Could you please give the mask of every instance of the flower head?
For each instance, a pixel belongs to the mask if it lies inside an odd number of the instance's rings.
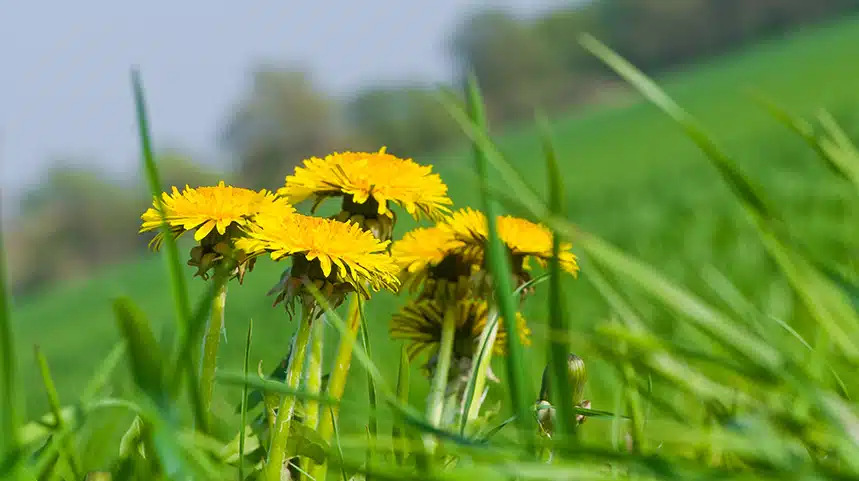
[[[432,173],[432,166],[423,166],[409,159],[403,159],[387,153],[384,148],[377,152],[352,152],[334,153],[322,158],[312,157],[304,161],[303,166],[296,168],[293,175],[287,176],[285,185],[277,193],[295,204],[311,197],[315,200],[315,206],[328,197],[343,197],[343,220],[353,220],[372,231],[375,226],[379,239],[388,240],[395,214],[390,210],[390,203],[399,205],[415,218],[426,217],[437,220],[446,215],[452,202],[447,195],[447,188],[438,174]]]
[[[257,191],[225,185],[222,180],[218,185],[193,188],[187,186],[181,192],[174,186],[171,194],[162,193],[160,209],[157,200],[153,200],[153,206],[142,214],[141,233],[160,228],[162,221],[162,213],[173,237],[177,238],[190,231],[195,231],[194,239],[200,243],[192,249],[188,264],[199,268],[197,274],[206,279],[210,269],[221,262],[230,260],[237,264],[235,274],[241,279],[247,266],[248,270],[253,266],[251,262],[233,249],[233,241],[244,234],[256,215],[263,213],[285,216],[293,214],[295,209],[286,201],[265,190]],[[149,244],[154,250],[159,249],[163,241],[163,232],[158,232]]]
[[[348,292],[357,292],[365,297],[369,297],[368,287],[375,291],[383,289],[397,290],[399,282],[396,275],[398,270],[392,258],[386,252],[388,241],[380,241],[356,224],[298,214],[288,216],[260,215],[248,230],[246,237],[238,240],[235,246],[251,256],[257,256],[268,252],[275,261],[292,257],[292,267],[284,273],[280,283],[271,291],[278,293],[275,304],[285,299],[288,310],[292,310],[295,300],[299,297],[306,306],[314,304],[314,299],[305,286],[305,282],[312,282],[334,307],[341,304]]]
[[[533,259],[544,268],[553,255],[552,249],[553,239],[552,234],[545,226],[523,219],[510,216],[498,216],[497,221],[498,234],[512,258],[514,272],[521,283],[528,280],[529,261]],[[453,213],[440,227],[455,239],[463,243],[462,251],[463,255],[476,262],[483,263],[485,259],[485,248],[488,237],[488,224],[484,213],[469,208],[465,208]],[[559,261],[562,269],[574,275],[579,271],[575,255],[570,251],[572,244],[562,242],[560,246]]]
[[[470,277],[478,266],[464,258],[458,252],[465,245],[460,241],[456,240],[449,232],[436,227],[418,228],[406,233],[402,239],[393,243],[391,253],[401,270],[400,276],[405,286],[412,291],[422,287],[421,297],[442,298],[461,298],[468,294]]]
[[[461,299],[452,305],[431,299],[418,299],[408,304],[392,318],[390,331],[392,338],[405,340],[409,343],[407,350],[411,359],[427,349],[433,354],[439,349],[445,310],[454,309],[455,329],[453,353],[455,358],[473,358],[478,340],[489,318],[489,308],[486,301],[473,299]],[[499,327],[493,350],[500,355],[505,353],[507,331],[503,319],[499,318]],[[521,314],[517,312],[517,326],[520,337],[524,345],[530,345],[530,330]]]

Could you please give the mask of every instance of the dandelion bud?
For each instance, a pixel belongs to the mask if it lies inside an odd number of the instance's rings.
[[[567,362],[567,373],[572,391],[574,404],[579,405],[582,401],[585,386],[587,379],[587,371],[583,360],[575,354],[569,354]],[[547,365],[543,372],[541,388],[538,401],[551,401],[551,365]]]

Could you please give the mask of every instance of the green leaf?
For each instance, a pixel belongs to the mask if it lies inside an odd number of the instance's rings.
[[[308,458],[317,464],[322,464],[325,460],[329,448],[327,444],[316,431],[300,423],[292,423],[290,427],[290,434],[287,446],[288,457],[298,456]]]
[[[131,367],[132,377],[136,385],[157,404],[162,404],[166,402],[164,386],[164,368],[160,350],[157,344],[149,322],[140,310],[128,298],[119,298],[114,303],[114,310],[120,332],[127,345]]]
[[[560,253],[561,237],[557,231],[552,231],[552,257],[549,262],[549,341],[547,345],[547,357],[552,374],[553,396],[549,400],[556,409],[561,421],[558,425],[562,428],[560,438],[574,440],[578,432],[576,418],[572,411],[578,401],[574,396],[568,372],[568,364],[570,329],[566,315],[567,309],[564,303],[565,297],[563,293],[562,280],[564,272],[561,268],[559,257]],[[548,121],[540,116],[537,123],[540,127],[542,145],[547,167],[550,213],[558,217],[564,217],[564,196],[563,177],[558,162],[556,149],[552,140]]]

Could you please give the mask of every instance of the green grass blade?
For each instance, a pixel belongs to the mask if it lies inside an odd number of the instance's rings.
[[[142,157],[149,186],[158,210],[162,213],[162,232],[164,236],[164,245],[173,294],[177,319],[181,328],[187,330],[190,317],[190,304],[188,292],[176,241],[170,233],[168,225],[163,217],[163,212],[161,194],[161,183],[153,152],[143,85],[139,71],[135,69],[131,72],[131,77]]]
[[[126,347],[125,343],[121,342],[114,346],[114,347],[104,359],[96,370],[95,373],[85,387],[80,397],[81,401],[85,403],[92,401],[97,394],[109,383],[110,379],[126,352]]]
[[[47,360],[39,347],[35,346],[35,354],[47,397],[49,407],[56,421],[54,428],[54,433],[61,433],[70,428],[65,425],[62,414],[62,407],[59,396]],[[53,440],[58,444],[58,455],[68,461],[75,479],[81,479],[84,475],[82,470],[80,458],[75,449],[73,436],[69,435],[61,443],[56,439]]]
[[[343,462],[344,458],[344,455],[340,439],[340,436],[338,424],[336,421],[336,416],[333,410],[329,408],[328,412],[332,419],[332,424],[334,440],[336,447],[337,445],[338,459],[338,464],[340,465],[340,469],[341,477],[343,481],[349,481]]]
[[[495,203],[487,196],[483,195],[483,203],[488,226],[487,256],[489,269],[494,281],[495,301],[501,316],[506,321],[507,335],[507,355],[506,360],[508,389],[514,413],[516,413],[521,437],[530,452],[534,454],[535,448],[528,413],[530,404],[529,395],[534,390],[525,385],[527,377],[524,364],[523,348],[515,319],[517,310],[512,294],[511,268],[506,249],[498,235]],[[473,123],[485,132],[486,122],[482,98],[475,77],[471,74],[467,87],[467,101],[470,117]],[[474,152],[476,171],[488,183],[488,162],[485,150],[480,144],[474,143]]]
[[[562,283],[563,272],[559,261],[561,238],[558,232],[553,231],[552,256],[549,262],[549,337],[547,345],[547,358],[551,367],[552,395],[549,400],[554,407],[561,422],[556,424],[562,429],[558,436],[562,439],[574,440],[578,433],[577,425],[573,410],[575,401],[568,371],[568,364],[570,328],[567,320]],[[564,217],[564,195],[563,178],[558,162],[556,149],[552,139],[547,119],[540,117],[537,122],[540,127],[542,145],[547,167],[549,199],[550,210],[554,216]]]
[[[693,295],[685,289],[671,282],[651,267],[623,253],[607,243],[591,235],[581,235],[578,244],[596,261],[622,276],[690,321],[725,347],[741,355],[759,367],[769,372],[776,372],[783,362],[782,355],[767,343],[741,328],[731,319]]]
[[[476,355],[472,363],[473,366],[468,379],[465,390],[465,402],[459,430],[461,436],[471,435],[468,431],[469,423],[479,415],[480,399],[483,395],[485,388],[487,372],[493,355],[492,348],[497,337],[499,317],[495,315],[488,320],[480,336]]]
[[[819,149],[824,155],[824,159],[835,165],[839,172],[850,181],[857,190],[859,190],[859,152],[848,136],[830,113],[824,110],[819,114],[818,118],[824,130],[828,136],[818,140]]]
[[[320,403],[324,405],[334,405],[343,404],[336,400],[327,396],[319,394],[312,394],[303,389],[297,389],[291,388],[281,381],[277,380],[262,379],[255,375],[236,372],[219,372],[216,375],[216,381],[222,384],[241,387],[245,386],[257,389],[265,393],[271,393],[291,396],[301,400],[312,400]]]
[[[406,345],[401,345],[397,383],[397,397],[400,403],[409,405],[410,367]],[[407,447],[407,443],[404,438],[403,425],[399,422],[394,422],[392,429],[392,436],[394,444],[394,454],[397,464],[402,465],[405,459],[408,455]]]
[[[375,381],[373,377],[369,373],[367,377],[368,395],[368,401],[370,410],[367,429],[368,441],[368,451],[367,449],[368,462],[371,462],[378,435],[378,406]],[[365,315],[364,302],[359,300],[359,314],[361,317],[361,332],[362,346],[367,355],[372,356],[371,352],[370,341],[367,323]]]
[[[247,411],[248,389],[247,384],[242,384],[242,393],[240,415],[240,424],[241,428],[239,442],[239,456],[238,481],[244,481],[244,465],[245,443],[245,426],[247,426]],[[250,319],[247,333],[243,365],[243,372],[246,379],[249,375],[249,367],[250,351],[253,327],[253,319]]]
[[[135,384],[159,406],[164,406],[167,401],[163,384],[164,378],[164,367],[160,349],[157,344],[149,322],[140,310],[128,298],[119,298],[114,303],[114,311],[120,332],[125,340],[128,351],[132,377]]]
[[[441,102],[445,108],[471,141],[474,149],[479,150],[482,156],[482,162],[487,168],[479,168],[475,177],[478,182],[477,189],[481,196],[487,196],[489,192],[502,193],[502,197],[518,202],[537,217],[542,219],[548,215],[548,211],[545,205],[531,187],[504,157],[490,138],[485,123],[482,102],[479,106],[480,118],[474,118],[471,111],[474,107],[471,99],[467,96],[467,101],[464,105],[460,102],[450,102],[442,95]],[[503,195],[502,189],[493,189],[487,182],[488,164],[492,165],[501,176],[505,189],[512,195]],[[466,84],[466,94],[470,87]]]
[[[767,249],[781,268],[817,323],[823,327],[845,356],[855,363],[859,363],[859,345],[856,341],[859,337],[859,321],[855,310],[843,292],[798,254],[790,250],[775,236],[764,229],[760,229],[759,233]]]
[[[368,400],[370,408],[370,413],[369,428],[370,434],[374,439],[378,434],[378,407],[375,380],[373,376],[368,375]],[[370,340],[367,322],[365,315],[364,303],[359,300],[359,311],[361,318],[361,332],[362,346],[367,355],[372,356],[371,352]]]
[[[0,235],[0,363],[0,424],[0,461],[10,461],[10,472],[16,472],[17,462],[19,455],[18,432],[23,415],[18,380],[16,361],[14,332],[12,326],[10,298],[7,285],[6,270],[6,254],[3,244],[2,235]]]
[[[791,113],[786,109],[780,106],[775,102],[766,97],[763,93],[754,91],[750,97],[759,104],[776,120],[793,132],[799,135],[827,164],[831,170],[842,177],[846,177],[844,172],[839,166],[832,162],[826,152],[821,146],[813,125],[801,118]]]
[[[771,223],[779,220],[775,211],[771,208],[770,204],[762,195],[759,187],[755,185],[739,171],[734,161],[712,140],[695,120],[650,79],[628,62],[592,36],[584,34],[580,41],[583,47],[607,65],[671,118],[682,128],[690,139],[706,154],[730,188],[752,215]]]

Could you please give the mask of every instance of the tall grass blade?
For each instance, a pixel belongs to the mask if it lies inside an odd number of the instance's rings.
[[[650,101],[676,122],[685,131],[687,135],[709,158],[732,190],[755,215],[768,221],[778,220],[776,213],[762,196],[759,187],[754,185],[739,170],[731,158],[723,152],[696,121],[651,80],[635,67],[592,36],[585,34],[579,39],[583,47],[594,55],[628,82]]]
[[[817,133],[813,125],[800,117],[793,114],[773,101],[760,91],[752,91],[750,97],[760,105],[776,120],[803,139],[821,158],[828,161],[826,152],[821,148]],[[834,172],[843,176],[846,173],[833,164],[828,164]]]
[[[368,426],[367,430],[368,440],[368,462],[372,462],[372,457],[378,436],[378,406],[375,381],[373,377],[368,374],[367,377],[369,412]],[[365,309],[364,302],[359,301],[359,311],[361,318],[361,332],[362,346],[368,357],[372,355],[370,343],[370,339],[367,322],[365,315]]]
[[[632,282],[653,297],[683,316],[726,348],[739,354],[759,368],[770,373],[777,372],[783,361],[781,354],[767,343],[737,325],[733,320],[683,288],[669,281],[651,267],[621,252],[607,243],[591,235],[583,235],[578,238],[580,246],[587,251],[591,258]]]
[[[561,421],[558,426],[562,428],[558,438],[573,440],[578,433],[576,417],[573,413],[575,401],[568,371],[568,364],[570,328],[566,315],[565,299],[562,287],[562,270],[560,264],[561,236],[555,230],[552,234],[552,257],[549,262],[549,336],[547,344],[547,354],[552,374],[551,383],[553,387],[550,402],[554,406]],[[556,149],[552,139],[547,118],[539,117],[537,122],[540,128],[542,145],[547,167],[549,199],[549,204],[552,215],[559,217],[564,217],[564,195],[563,178],[558,162]]]
[[[410,370],[409,360],[406,345],[401,345],[397,383],[397,397],[400,403],[405,404],[409,404]],[[392,429],[392,436],[394,444],[394,454],[396,462],[402,466],[405,458],[408,456],[407,443],[404,436],[403,427],[401,422],[394,422]]]
[[[449,114],[460,127],[472,143],[473,149],[477,149],[482,153],[484,164],[491,164],[501,176],[507,193],[490,185],[487,180],[488,168],[482,168],[478,170],[476,175],[471,175],[478,181],[477,189],[482,198],[492,192],[498,200],[506,199],[513,203],[523,206],[537,217],[542,219],[548,216],[548,210],[544,203],[534,191],[506,159],[491,140],[485,122],[485,116],[475,118],[472,114],[473,105],[467,95],[465,104],[458,102],[451,102],[442,95],[441,101]],[[470,89],[466,84],[466,94]],[[480,113],[484,109],[480,103]]]
[[[80,398],[82,402],[86,403],[92,401],[99,392],[109,383],[110,379],[126,352],[126,346],[124,342],[118,342],[103,360],[83,390]]]
[[[334,441],[337,447],[338,457],[338,463],[340,467],[341,479],[344,481],[349,481],[349,479],[345,469],[344,460],[344,455],[340,438],[340,434],[335,412],[329,408],[328,412],[332,419],[332,425]],[[323,475],[327,475],[327,471],[326,473]]]
[[[11,316],[11,299],[8,291],[6,273],[6,253],[4,249],[2,235],[0,235],[0,363],[0,418],[0,462],[9,462],[9,469],[13,474],[17,472],[19,454],[18,433],[21,420],[24,416],[20,396],[15,348],[15,342]]]
[[[247,424],[248,384],[242,385],[242,392],[240,414],[240,424],[241,428],[239,442],[239,454],[238,481],[244,481],[244,475],[245,435],[245,427]],[[253,319],[250,319],[249,322],[244,353],[243,370],[245,377],[249,377],[250,351],[253,328]]]
[[[769,252],[781,268],[817,323],[823,328],[840,349],[843,354],[854,363],[859,363],[859,320],[855,311],[843,292],[799,255],[789,249],[777,238],[765,229],[761,228],[759,234]]]
[[[511,268],[505,247],[498,235],[496,209],[493,200],[484,194],[482,198],[488,227],[487,256],[489,269],[493,279],[495,300],[502,319],[506,320],[507,334],[507,351],[506,364],[508,377],[507,381],[513,412],[517,414],[520,434],[530,452],[535,453],[534,439],[530,434],[531,430],[528,424],[530,402],[528,393],[534,391],[527,387],[522,345],[516,319],[516,305],[512,295]],[[471,73],[467,86],[467,102],[469,109],[469,115],[473,123],[485,133],[487,128],[482,98],[477,83],[476,77]],[[484,182],[488,182],[488,161],[484,148],[476,142],[473,147],[476,169]]]
[[[39,347],[35,346],[35,353],[50,410],[53,415],[55,420],[54,433],[63,433],[71,428],[64,423],[62,412],[62,406],[60,400],[47,360]],[[61,443],[55,436],[53,441],[58,445],[58,453],[60,457],[68,462],[75,479],[81,479],[84,475],[81,462],[74,444],[74,439],[70,434],[65,436]]]
[[[162,215],[162,233],[164,237],[164,245],[173,294],[177,319],[181,328],[187,330],[190,317],[190,304],[189,297],[176,242],[170,232],[169,227],[164,217],[161,194],[161,184],[157,165],[154,157],[148,120],[148,116],[141,76],[139,70],[135,69],[131,71],[131,77],[142,157],[149,186],[157,209]]]
[[[592,37],[584,36],[581,43],[590,51],[629,82],[683,127],[688,135],[714,163],[726,182],[739,198],[742,204],[751,215],[768,249],[784,269],[802,268],[803,260],[780,242],[778,237],[785,237],[783,225],[760,195],[757,188],[737,170],[733,161],[723,153],[690,116],[655,84],[637,69]],[[801,279],[788,273],[794,286],[803,296],[809,308],[816,311],[815,317],[826,329],[830,337],[839,343],[846,356],[856,360],[856,345],[844,336],[859,333],[859,320],[854,309],[844,309],[844,304],[829,286],[820,288],[812,294],[807,279]],[[790,125],[804,137],[809,138],[806,126],[790,121]],[[814,275],[810,269],[804,269],[808,275]],[[746,345],[743,351],[752,346]]]
[[[163,384],[164,378],[164,364],[161,354],[148,320],[129,298],[119,298],[114,303],[114,311],[120,332],[125,340],[128,351],[133,382],[158,405],[163,407],[167,401]]]

